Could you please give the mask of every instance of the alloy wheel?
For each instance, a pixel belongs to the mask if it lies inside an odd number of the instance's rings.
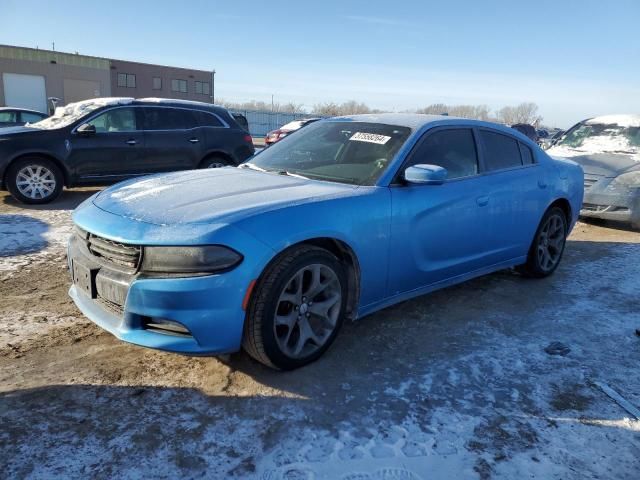
[[[553,270],[560,260],[566,238],[566,229],[564,220],[559,214],[555,214],[548,217],[540,232],[538,239],[537,250],[538,261],[541,269],[547,272]]]
[[[26,197],[32,199],[40,199],[47,198],[55,192],[56,186],[56,180],[53,172],[47,168],[41,165],[27,165],[18,171],[16,178],[16,186],[19,192]]]
[[[280,350],[290,358],[302,358],[311,355],[324,346],[330,338],[336,327],[342,304],[342,291],[340,282],[336,273],[329,267],[323,264],[311,264],[300,269],[289,279],[279,297],[276,308],[274,326],[275,337]]]

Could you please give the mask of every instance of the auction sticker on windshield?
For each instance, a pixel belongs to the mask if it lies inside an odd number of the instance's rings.
[[[357,132],[349,139],[352,141],[358,141],[379,144],[383,145],[387,143],[391,138],[391,137],[383,135],[375,134],[361,132]]]

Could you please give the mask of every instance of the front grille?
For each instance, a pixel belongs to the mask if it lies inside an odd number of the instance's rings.
[[[596,177],[588,177],[590,178],[585,177],[584,180],[584,190],[586,191],[590,189],[594,184],[598,182],[599,179]]]
[[[133,270],[137,269],[140,263],[142,250],[140,246],[130,245],[117,242],[100,237],[90,233],[87,240],[87,246],[90,252],[95,256],[103,260],[114,264],[123,267]]]

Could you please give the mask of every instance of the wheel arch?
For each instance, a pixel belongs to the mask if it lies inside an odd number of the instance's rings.
[[[549,206],[545,212],[554,207],[558,207],[565,213],[565,217],[567,222],[567,228],[570,229],[572,221],[572,216],[573,214],[571,205],[568,199],[562,197],[553,201]]]
[[[39,157],[53,162],[61,171],[63,175],[63,180],[64,186],[70,186],[70,174],[64,163],[54,156],[49,153],[35,151],[33,152],[23,152],[11,159],[6,165],[2,179],[2,184],[6,189],[7,181],[7,177],[12,165],[25,158],[32,157]]]
[[[346,266],[348,296],[346,309],[347,317],[355,319],[357,315],[360,293],[360,264],[356,254],[352,247],[342,240],[331,237],[316,237],[302,240],[293,244],[289,245],[272,257],[270,261],[265,265],[260,274],[260,279],[264,275],[275,262],[293,248],[303,245],[309,245],[324,249],[333,254],[340,262]]]
[[[205,154],[202,158],[199,163],[199,168],[203,168],[208,159],[215,157],[219,157],[229,161],[231,165],[238,165],[235,159],[231,155],[226,152],[218,150],[213,150],[215,151],[210,151]]]

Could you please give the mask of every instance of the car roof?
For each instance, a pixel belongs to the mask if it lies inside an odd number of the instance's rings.
[[[43,115],[47,114],[36,110],[17,107],[0,107],[0,111],[18,111],[27,113],[31,113]]]
[[[384,113],[380,114],[363,114],[334,117],[323,121],[354,121],[376,123],[408,127],[414,130],[420,130],[429,125],[436,126],[445,125],[457,125],[474,126],[488,128],[504,132],[509,134],[528,138],[517,131],[503,125],[491,122],[444,115],[416,114],[410,113]]]

